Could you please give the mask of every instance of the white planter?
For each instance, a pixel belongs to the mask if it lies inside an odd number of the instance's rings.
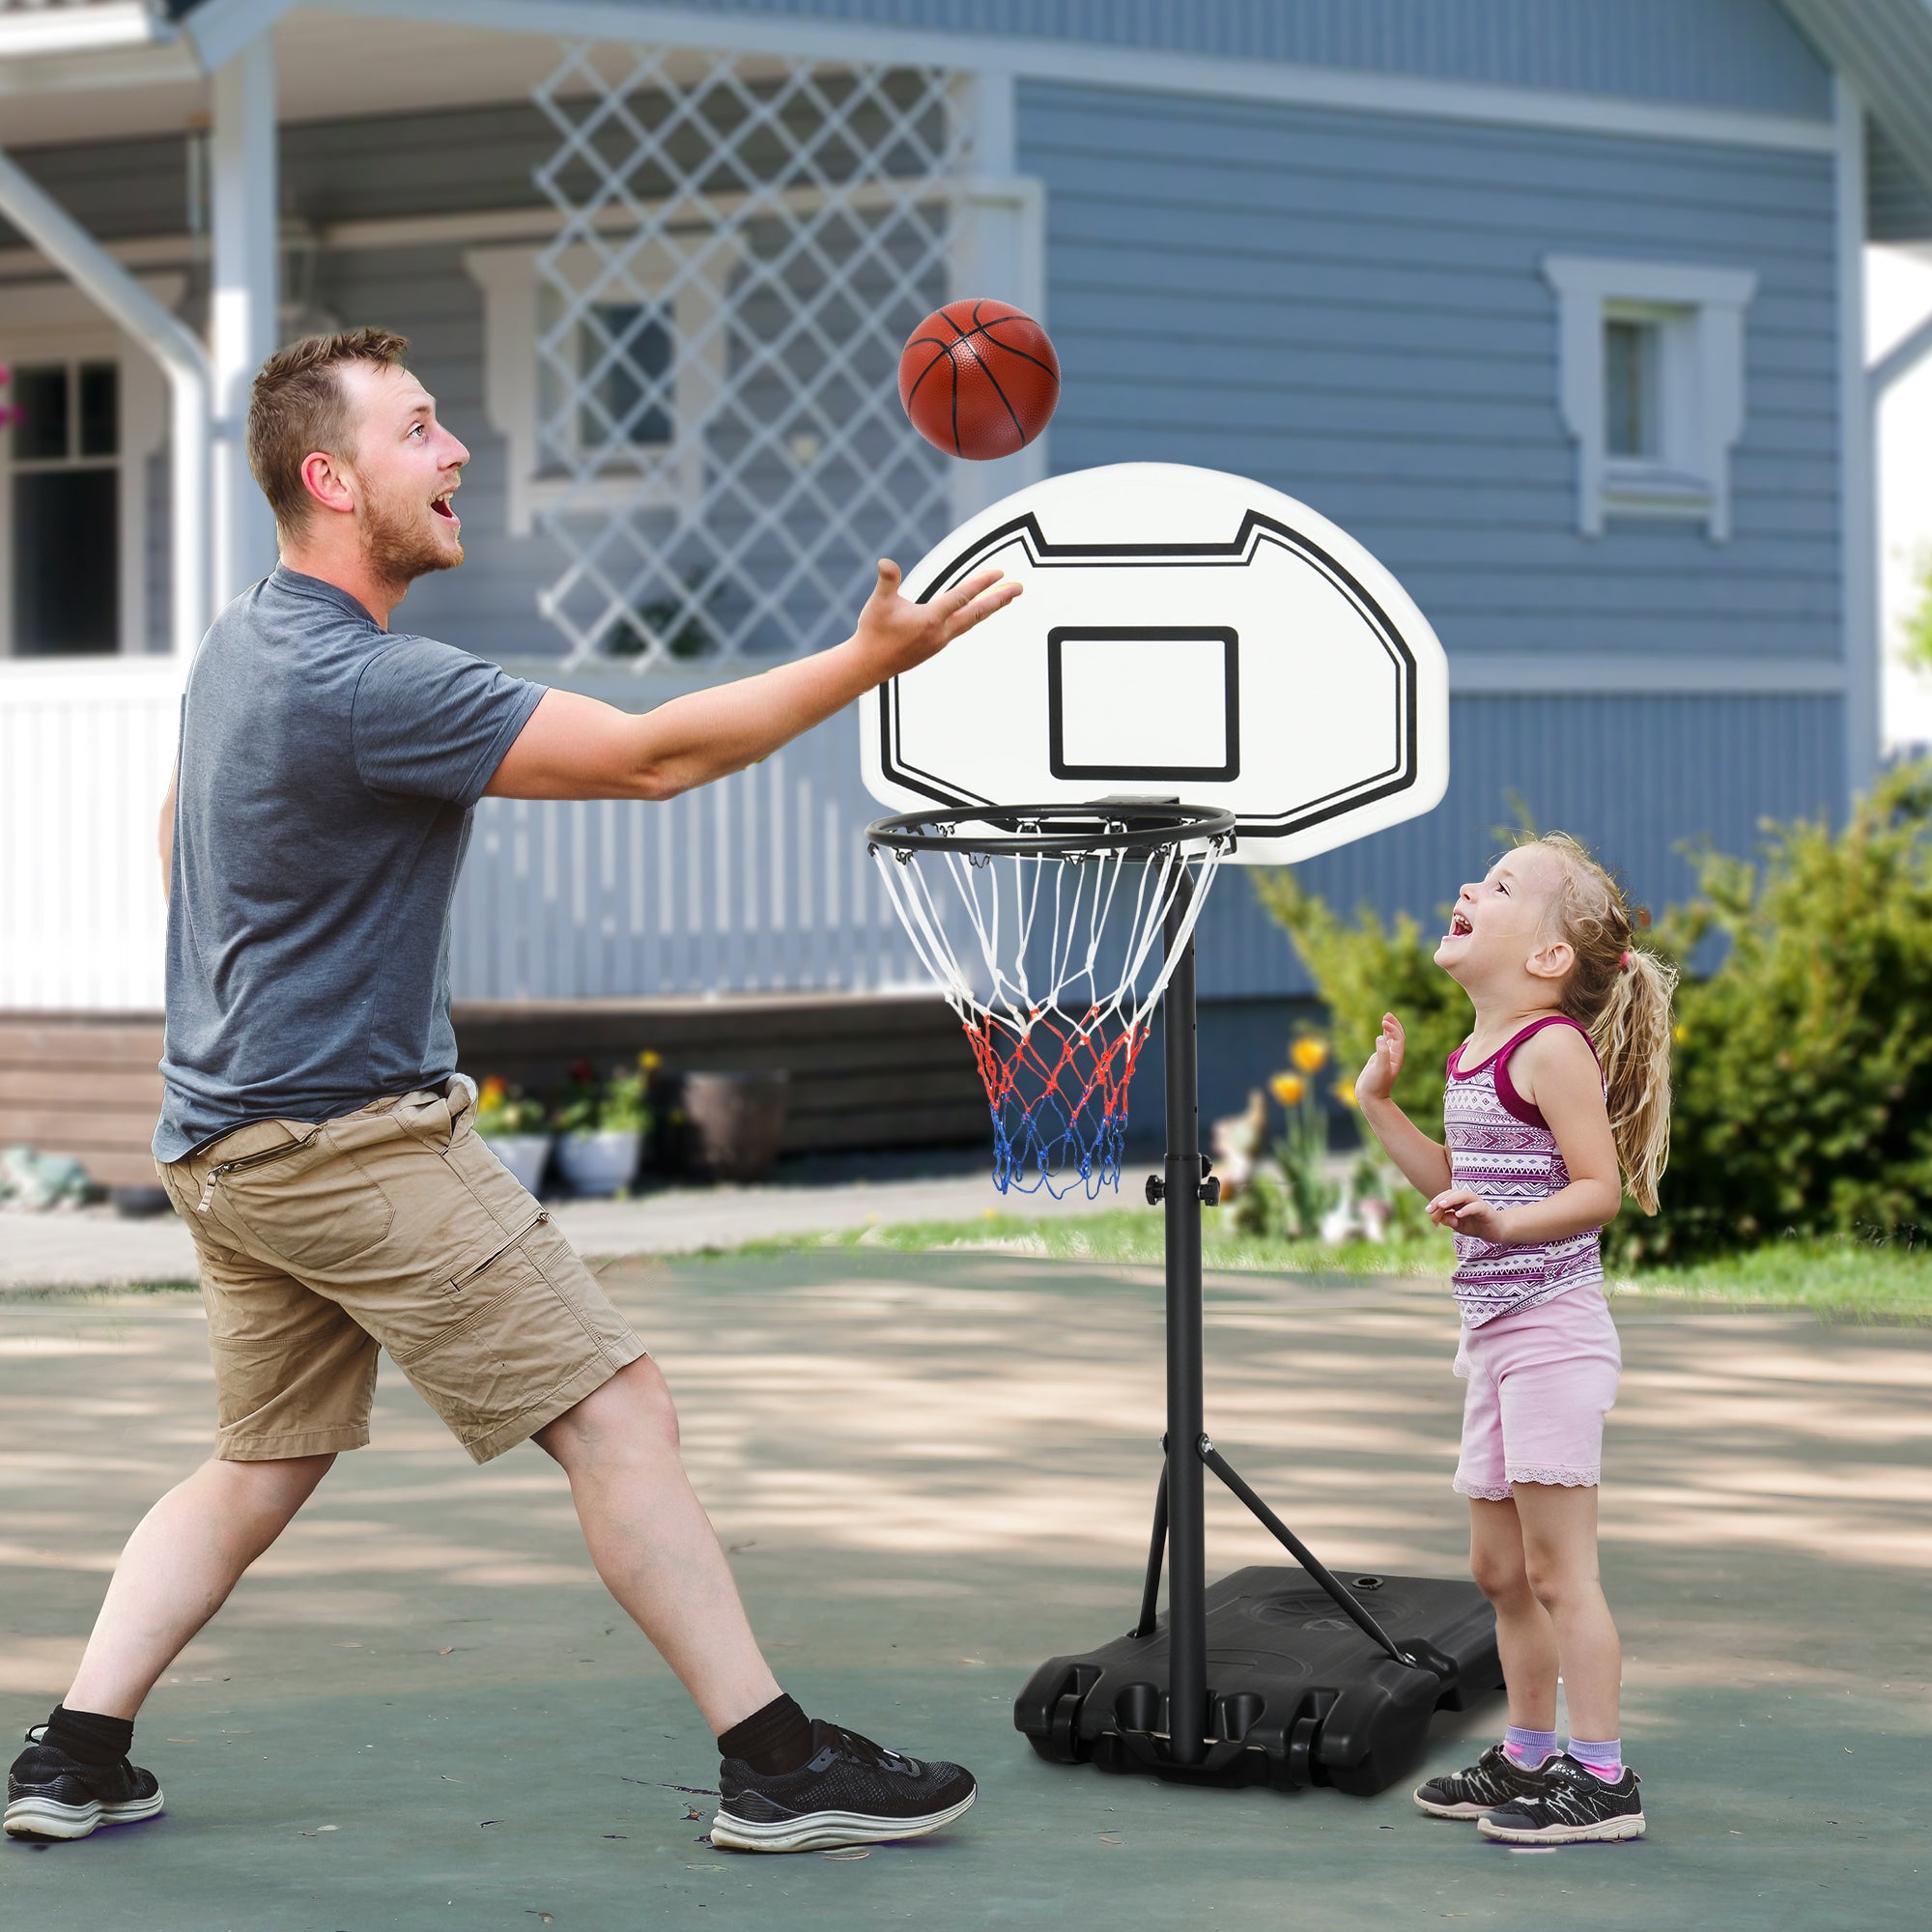
[[[523,1187],[533,1195],[538,1192],[550,1152],[553,1138],[547,1134],[484,1135],[486,1145]]]
[[[559,1171],[573,1194],[606,1198],[629,1186],[637,1174],[642,1135],[633,1130],[561,1134],[555,1143]]]

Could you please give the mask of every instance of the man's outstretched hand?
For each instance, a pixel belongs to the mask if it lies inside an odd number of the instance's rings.
[[[951,591],[924,604],[915,604],[900,594],[901,572],[891,559],[880,559],[877,582],[861,612],[854,641],[875,668],[880,682],[916,667],[1021,595],[1022,584],[1005,581],[997,568],[980,571]]]

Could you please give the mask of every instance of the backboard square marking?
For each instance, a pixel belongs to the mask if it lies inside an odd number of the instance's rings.
[[[1230,781],[1239,777],[1238,638],[1234,628],[1207,626],[1083,626],[1053,628],[1047,635],[1049,765],[1055,779],[1122,781]]]

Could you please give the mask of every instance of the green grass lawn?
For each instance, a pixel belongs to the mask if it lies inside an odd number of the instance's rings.
[[[1694,1301],[1717,1308],[1748,1306],[1804,1308],[1831,1321],[1932,1326],[1932,1249],[1846,1239],[1792,1239],[1693,1265],[1651,1268],[1615,1277],[1617,1287],[1649,1296]],[[990,1210],[979,1219],[875,1226],[794,1241],[753,1244],[749,1251],[804,1246],[877,1248],[899,1253],[974,1252],[1158,1266],[1163,1261],[1161,1216],[1148,1209],[1125,1208],[1091,1214],[1010,1214]],[[1210,1270],[1339,1277],[1378,1274],[1447,1275],[1453,1262],[1449,1239],[1437,1233],[1379,1243],[1357,1241],[1336,1246],[1242,1235],[1218,1215],[1204,1219],[1204,1260]]]

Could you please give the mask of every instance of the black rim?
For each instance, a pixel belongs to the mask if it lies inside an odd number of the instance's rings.
[[[1181,843],[1232,840],[1236,819],[1232,810],[1165,803],[1103,800],[1081,804],[1022,805],[915,811],[880,819],[867,827],[868,849],[884,848],[905,858],[921,852],[954,851],[973,855],[1077,858],[1116,853],[1142,859]]]

